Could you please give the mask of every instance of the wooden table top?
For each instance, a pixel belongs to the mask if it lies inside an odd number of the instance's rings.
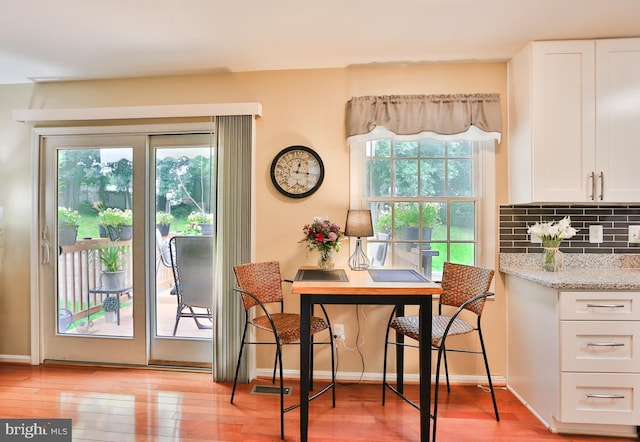
[[[348,281],[315,281],[298,280],[293,282],[291,292],[295,294],[349,294],[386,295],[392,294],[413,295],[438,294],[442,293],[442,289],[440,285],[431,281],[418,281],[410,282],[394,281],[390,282],[374,281],[368,271],[353,271],[348,268],[344,268]],[[317,269],[314,267],[301,267],[301,269]]]

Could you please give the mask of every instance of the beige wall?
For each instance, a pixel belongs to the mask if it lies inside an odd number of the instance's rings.
[[[350,97],[364,95],[464,93],[498,92],[502,95],[504,127],[506,135],[506,63],[483,64],[434,64],[394,66],[362,66],[343,69],[274,71],[232,74],[224,73],[207,75],[0,86],[0,127],[2,136],[0,174],[0,202],[5,208],[6,247],[1,250],[0,311],[11,313],[2,315],[2,333],[0,337],[0,355],[29,355],[29,258],[27,248],[32,207],[31,197],[35,180],[32,175],[30,153],[31,134],[28,125],[12,122],[11,109],[86,107],[223,102],[260,102],[263,107],[263,115],[257,122],[256,182],[257,212],[256,244],[257,260],[279,260],[284,277],[292,277],[300,264],[314,264],[316,256],[307,256],[303,245],[298,242],[302,235],[301,227],[316,215],[329,215],[330,219],[342,225],[348,208],[349,158],[344,129],[345,104]],[[309,145],[320,154],[326,166],[325,180],[319,191],[309,198],[298,200],[283,197],[270,185],[269,170],[271,160],[280,149],[293,144]],[[380,372],[382,365],[381,348],[388,307],[360,307],[361,321],[366,342],[361,347],[367,372]],[[498,376],[505,375],[504,334],[504,291],[498,274],[496,285],[497,298],[486,309],[485,327],[488,337],[493,372]],[[332,322],[345,322],[348,346],[353,347],[356,330],[355,307],[330,307]],[[497,204],[506,202],[507,140],[497,147]],[[340,371],[360,372],[362,368],[359,353],[340,348]],[[454,371],[471,374],[483,373],[481,363],[462,363],[455,366]],[[297,368],[296,349],[285,353],[287,367]],[[338,256],[338,264],[346,265],[348,242]],[[271,367],[272,360],[271,355],[259,358],[259,367]],[[288,296],[288,310],[297,309],[297,299]],[[326,363],[320,362],[319,369],[329,369]]]

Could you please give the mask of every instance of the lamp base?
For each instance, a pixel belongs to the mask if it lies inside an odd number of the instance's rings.
[[[355,250],[353,254],[349,257],[349,263],[350,269],[356,271],[361,271],[369,269],[369,260],[368,258],[362,249],[360,237],[357,237]]]

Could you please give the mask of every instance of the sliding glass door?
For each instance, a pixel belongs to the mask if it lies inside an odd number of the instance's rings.
[[[213,298],[213,247],[215,242],[216,170],[216,152],[211,134],[154,136],[150,137],[151,181],[154,185],[150,201],[154,219],[151,227],[154,231],[153,240],[156,256],[151,300],[150,347],[150,363],[157,365],[183,365],[211,367],[212,354]],[[180,246],[187,243],[194,247]]]
[[[41,152],[40,243],[41,249],[39,277],[44,359],[112,363],[211,366],[213,288],[209,289],[210,299],[208,306],[185,305],[181,287],[176,283],[175,258],[170,249],[172,237],[197,237],[207,244],[209,272],[213,271],[215,187],[215,152],[210,134],[200,135],[152,136],[147,135],[46,137],[42,139]]]

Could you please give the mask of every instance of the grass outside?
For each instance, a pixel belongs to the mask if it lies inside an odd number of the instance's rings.
[[[99,238],[99,228],[98,213],[94,210],[89,211],[83,211],[80,213],[81,217],[77,237],[80,238]],[[189,224],[187,219],[188,213],[183,210],[176,210],[173,221],[170,228],[171,232],[181,232],[185,231],[188,224]]]
[[[450,256],[447,256],[447,243],[443,242],[438,242],[437,238],[447,238],[447,225],[434,226],[432,236],[433,240],[430,244],[432,249],[439,251],[439,255],[432,258],[432,268],[435,273],[441,273],[445,262],[446,261],[472,265],[475,263],[475,243],[471,242],[457,243],[451,243],[450,247]],[[473,229],[450,226],[451,237],[457,240],[467,240],[471,241],[474,237]]]

